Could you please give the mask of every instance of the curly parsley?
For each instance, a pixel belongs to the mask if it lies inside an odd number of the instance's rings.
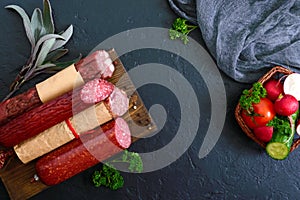
[[[97,187],[104,186],[109,188],[112,190],[116,190],[124,186],[124,179],[120,173],[113,165],[113,163],[124,163],[128,164],[128,170],[131,172],[136,172],[141,173],[143,170],[143,163],[141,158],[139,154],[134,152],[130,152],[126,150],[124,150],[123,155],[119,158],[113,160],[106,163],[102,165],[102,170],[98,171],[98,170],[93,173],[92,177],[92,181],[96,188]]]
[[[242,108],[246,110],[248,113],[252,113],[253,111],[253,105],[251,104],[259,103],[261,98],[262,98],[266,97],[267,93],[266,90],[260,82],[256,82],[255,84],[254,82],[252,89],[248,90],[244,90],[240,98],[239,102]]]
[[[284,135],[288,135],[288,136],[290,135],[292,131],[290,121],[289,122],[288,118],[280,117],[275,116],[273,120],[272,120],[266,125],[269,126],[273,126],[275,130],[279,133]]]
[[[198,27],[194,25],[190,25],[186,23],[187,20],[180,18],[178,18],[173,22],[172,27],[169,31],[169,35],[170,39],[174,40],[178,38],[182,40],[184,44],[187,44],[189,40],[188,41],[188,37],[187,37],[190,32],[197,28]]]
[[[118,171],[112,166],[108,164],[104,164],[101,171],[95,171],[93,175],[92,174],[92,179],[93,183],[95,186],[96,187],[104,186],[109,188],[112,190],[116,190],[124,186],[124,180],[122,176],[119,171]]]

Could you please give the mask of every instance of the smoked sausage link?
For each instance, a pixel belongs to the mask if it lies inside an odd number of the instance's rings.
[[[98,100],[103,100],[107,98],[111,94],[114,89],[114,85],[107,81],[100,79],[96,79],[87,83],[82,87],[69,92],[47,103],[41,105],[10,121],[4,125],[0,127],[0,145],[7,147],[11,147],[16,145],[25,140],[30,138],[55,125],[63,121],[84,110],[94,104],[84,102],[81,98],[82,89],[90,91],[95,91],[91,94],[90,98],[95,98]],[[85,87],[86,85],[95,86],[95,84],[89,84],[95,82],[100,87],[94,88]]]
[[[90,131],[82,136],[81,139],[74,140],[47,154],[39,159],[36,164],[36,171],[38,176],[43,183],[50,186],[58,184],[93,166],[102,161],[107,159],[113,155],[129,147],[131,143],[131,136],[129,128],[126,122],[121,117],[116,119],[96,129]]]
[[[42,103],[38,95],[36,88],[35,87],[30,89],[26,92],[18,95],[0,103],[0,126],[6,123],[10,120],[28,111],[33,108],[41,105]]]

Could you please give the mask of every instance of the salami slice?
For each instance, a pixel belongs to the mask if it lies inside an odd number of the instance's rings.
[[[114,86],[112,85],[107,85],[105,80],[101,79],[95,79],[91,81],[90,81],[84,85],[81,91],[81,97],[82,101],[88,104],[90,104],[102,101],[103,100],[111,94],[114,88]]]
[[[127,111],[129,106],[129,99],[124,91],[116,87],[115,87],[113,92],[112,93],[106,101],[107,101],[110,108],[109,109],[111,112],[113,116],[120,116],[124,115]]]
[[[85,87],[80,87],[61,96],[47,103],[41,105],[10,121],[4,125],[0,127],[0,145],[7,147],[11,147],[18,144],[23,141],[34,136],[51,127],[67,119],[91,106],[93,104],[84,102],[81,98],[81,90]],[[102,93],[100,90],[102,96],[97,96],[98,100],[102,101],[104,99],[108,97],[113,90],[114,86],[109,82],[104,80],[96,82],[102,86],[99,87],[103,89],[107,92]],[[96,86],[92,84],[88,83],[86,84],[90,86]],[[93,90],[91,88],[87,87],[89,90]],[[93,96],[88,98],[94,98],[94,93]]]
[[[74,140],[67,144],[53,151],[39,159],[36,164],[36,171],[38,176],[43,183],[47,185],[56,185],[66,180],[106,159],[130,146],[131,142],[131,136],[129,128],[127,124],[123,119],[117,117],[117,119],[106,124],[97,129],[88,132],[79,140]]]

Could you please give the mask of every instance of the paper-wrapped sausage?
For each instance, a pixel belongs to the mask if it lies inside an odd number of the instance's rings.
[[[51,101],[33,109],[16,118],[15,118],[4,125],[0,127],[0,145],[7,147],[11,147],[42,132],[63,121],[82,111],[96,103],[100,102],[109,97],[109,95],[114,91],[114,85],[107,81],[100,79],[95,79],[90,81],[83,86],[75,89]]]
[[[74,140],[66,144],[42,157],[38,160],[35,166],[38,177],[45,185],[55,185],[60,183],[93,166],[100,162],[105,160],[117,153],[129,147],[131,143],[131,136],[129,128],[126,122],[122,118],[118,118],[106,124],[97,129],[92,130],[77,140]]]
[[[68,92],[90,80],[97,78],[101,78],[105,79],[111,77],[114,71],[114,67],[108,53],[103,50],[99,50],[84,58],[74,65],[72,65],[63,70],[59,72],[25,92],[0,103],[0,126],[6,123],[12,119],[30,110],[56,98]]]
[[[122,116],[128,109],[129,104],[129,100],[125,92],[115,87],[114,90],[109,97],[104,101],[79,113],[71,118],[56,125],[31,138],[30,138],[19,144],[14,147],[15,152],[21,161],[25,164],[57,148],[76,138],[80,137],[80,135],[101,125],[109,121],[118,116]],[[88,97],[91,95],[86,95],[86,101],[93,101],[93,99],[88,99],[94,97]]]

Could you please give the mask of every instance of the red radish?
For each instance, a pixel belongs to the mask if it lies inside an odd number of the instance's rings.
[[[255,135],[260,141],[264,142],[268,142],[272,139],[273,133],[273,127],[271,126],[264,126],[260,127],[257,127],[253,129],[253,131]]]
[[[284,93],[287,94],[293,95],[299,102],[300,100],[300,74],[298,73],[295,73],[288,75],[284,82]]]
[[[300,134],[300,120],[298,119],[296,126],[296,131],[299,136]]]
[[[267,98],[271,100],[271,101],[275,101],[279,96],[281,94],[283,94],[283,84],[279,81],[281,80],[272,79],[268,80],[268,81],[264,83],[264,88],[266,89],[267,93]]]
[[[287,116],[291,115],[297,111],[299,107],[299,103],[295,97],[291,95],[287,94],[280,98],[280,97],[275,101],[274,106],[275,111],[278,115]]]

